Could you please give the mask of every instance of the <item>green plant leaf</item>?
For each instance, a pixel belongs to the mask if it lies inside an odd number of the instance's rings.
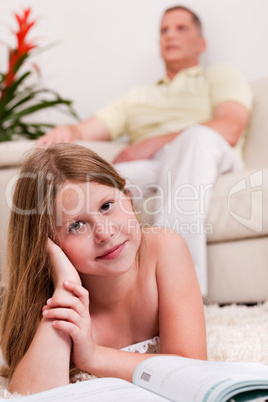
[[[5,107],[9,104],[8,103],[16,97],[16,91],[19,86],[31,73],[29,70],[28,72],[24,73],[20,78],[11,84],[8,88],[3,90],[2,93],[2,97],[0,103],[0,119],[1,119],[4,112]],[[4,92],[4,97],[3,95]]]
[[[35,98],[38,94],[46,92],[50,92],[49,90],[45,89],[41,89],[34,91],[30,88],[25,88],[23,92],[18,93],[16,97],[9,102],[10,104],[11,102],[12,106],[7,108],[6,109],[4,115],[5,115],[9,114],[12,111],[26,102],[27,102]],[[16,100],[17,98],[17,102]]]
[[[25,42],[23,47],[13,49],[9,49],[10,65],[12,65],[12,72],[15,76],[11,75],[9,78],[15,79],[7,88],[5,83],[8,73],[4,74],[0,72],[0,141],[11,140],[14,133],[26,135],[30,138],[36,138],[45,133],[45,130],[54,126],[53,124],[41,123],[28,123],[23,120],[25,116],[46,108],[57,107],[60,112],[67,113],[79,120],[79,118],[73,107],[73,101],[60,97],[58,93],[50,89],[38,88],[37,84],[32,84],[28,87],[25,85],[28,77],[34,72],[30,70],[24,73],[18,78],[18,74],[21,68],[27,59],[45,50],[49,47],[55,46],[57,42],[46,47],[40,48],[36,45],[29,42]],[[45,99],[44,93],[51,95]],[[22,55],[24,49],[28,49],[30,49]]]
[[[6,76],[6,74],[0,73],[0,84],[2,84],[3,83]],[[2,90],[1,87],[0,85],[0,90]]]
[[[65,100],[64,100],[44,101],[44,100],[39,103],[35,105],[31,106],[16,113],[12,113],[6,117],[7,118],[1,120],[1,122],[8,120],[17,118],[33,113],[42,109],[43,109],[55,106],[62,104],[69,106],[71,105],[71,101]]]
[[[13,71],[14,71],[16,74],[26,59],[29,57],[30,53],[31,52],[26,52],[28,53],[23,54],[18,60],[14,67]]]
[[[12,139],[12,134],[11,134],[8,132],[3,131],[5,132],[0,132],[0,142],[11,141]]]
[[[16,125],[16,132],[22,135],[26,135],[27,137],[31,139],[35,139],[39,137],[44,134],[45,134],[46,130],[44,129],[48,128],[52,128],[55,126],[54,125],[43,123],[45,124],[39,123],[41,124],[25,124],[21,122]]]
[[[3,141],[1,138],[1,135],[4,134],[4,138],[7,138],[12,139],[12,135],[15,134],[23,135],[30,139],[36,139],[47,132],[46,128],[52,128],[56,125],[52,124],[42,123],[35,124],[37,123],[24,123],[19,120],[18,120],[11,125],[3,131],[1,133],[1,126],[0,129],[0,141]],[[9,139],[4,139],[4,142],[5,141]]]

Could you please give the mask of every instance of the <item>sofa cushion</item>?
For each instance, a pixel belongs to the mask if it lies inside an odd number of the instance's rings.
[[[268,145],[268,104],[267,100],[268,96],[268,78],[265,78],[251,83],[252,87],[254,100],[252,113],[251,118],[247,132],[244,151],[245,165],[247,168],[264,167],[268,167],[268,159],[267,155]]]
[[[268,271],[267,267],[268,255],[268,237],[263,238],[239,240],[225,243],[214,243],[208,245],[208,302],[220,303],[224,304],[229,303],[257,303],[267,300],[268,296]]]
[[[208,243],[216,242],[267,236],[268,232],[268,210],[266,206],[268,202],[268,168],[263,169],[254,169],[244,170],[240,172],[221,175],[217,180],[214,186],[211,203],[207,220],[211,225],[213,233],[208,235]]]
[[[7,167],[17,166],[20,165],[21,157],[22,159],[23,154],[33,147],[35,143],[35,141],[27,140],[16,140],[12,141],[2,142],[0,144],[0,168]]]

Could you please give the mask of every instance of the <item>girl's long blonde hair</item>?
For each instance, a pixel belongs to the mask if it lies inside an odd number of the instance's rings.
[[[0,370],[0,375],[10,378],[18,364],[30,346],[42,316],[42,309],[48,298],[53,295],[52,270],[46,249],[46,244],[48,237],[55,241],[55,219],[53,214],[55,197],[58,191],[66,181],[81,182],[91,181],[117,188],[123,192],[126,182],[111,165],[91,150],[75,144],[57,144],[44,149],[34,149],[22,165],[13,196],[13,203],[9,225],[7,249],[7,284],[4,292],[0,326],[1,344],[2,353],[6,363]]]

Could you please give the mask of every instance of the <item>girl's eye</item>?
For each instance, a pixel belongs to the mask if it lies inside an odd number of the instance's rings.
[[[81,229],[84,225],[84,223],[80,221],[77,221],[75,222],[69,226],[68,231],[68,233],[74,233],[80,231]]]
[[[100,211],[101,209],[101,213],[104,213],[110,211],[114,203],[113,201],[109,201],[105,203],[101,206]]]

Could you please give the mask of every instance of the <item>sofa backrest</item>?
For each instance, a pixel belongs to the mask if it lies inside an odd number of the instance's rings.
[[[247,132],[244,151],[245,165],[248,168],[253,168],[268,167],[268,78],[265,78],[251,83],[254,97],[252,114]]]

